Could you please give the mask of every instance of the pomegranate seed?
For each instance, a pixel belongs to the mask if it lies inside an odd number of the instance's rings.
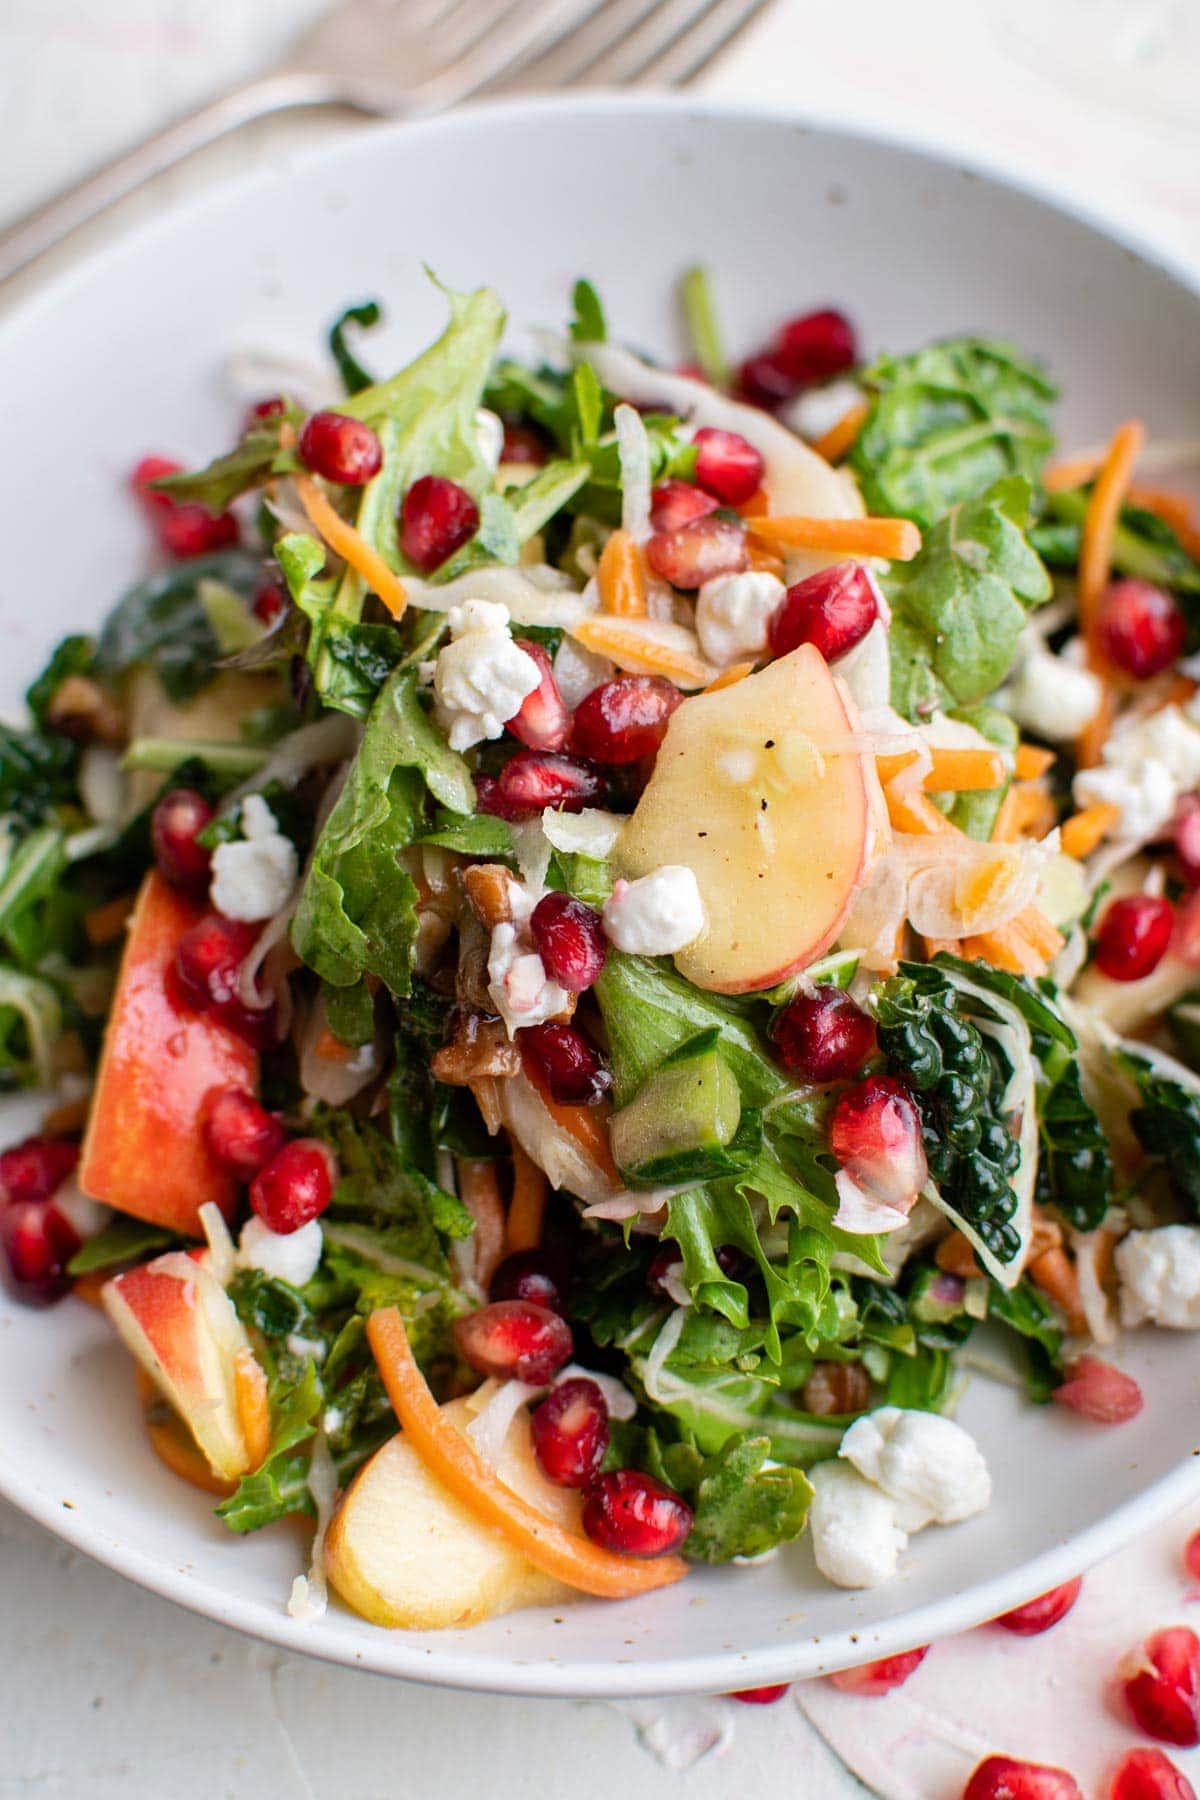
[[[489,1284],[489,1298],[494,1301],[514,1299],[524,1300],[551,1311],[561,1313],[564,1307],[565,1280],[556,1264],[540,1248],[513,1252],[498,1265]]]
[[[541,644],[519,637],[515,643],[537,664],[541,677],[540,685],[526,696],[517,713],[506,722],[506,729],[523,744],[534,749],[558,751],[566,744],[571,726],[571,717],[559,691],[549,655]]]
[[[477,799],[480,809],[512,821],[520,821],[538,816],[548,808],[560,808],[572,813],[603,802],[607,792],[604,779],[599,770],[577,757],[555,752],[526,749],[515,753],[495,779],[495,786],[477,782]]]
[[[176,979],[185,999],[198,1010],[211,1010],[236,1001],[240,968],[255,942],[257,932],[248,923],[228,919],[218,913],[209,913],[183,935],[177,948],[175,962]]]
[[[543,465],[549,459],[545,443],[534,429],[522,425],[505,423],[500,460],[501,464]]]
[[[1084,1800],[1083,1793],[1071,1775],[1060,1768],[1017,1761],[1005,1756],[990,1756],[978,1765],[963,1791],[962,1800]]]
[[[17,1298],[30,1305],[47,1305],[62,1295],[70,1287],[65,1265],[80,1246],[80,1238],[63,1214],[48,1201],[12,1201],[0,1211],[0,1245],[5,1255],[10,1286]]]
[[[730,1692],[726,1697],[744,1704],[757,1705],[767,1705],[776,1703],[790,1691],[790,1682],[772,1685],[745,1689]]]
[[[253,1211],[272,1232],[289,1235],[322,1214],[328,1206],[338,1179],[338,1165],[331,1150],[320,1139],[298,1138],[285,1143],[257,1174],[250,1186],[249,1198]]]
[[[1124,1423],[1137,1416],[1142,1410],[1143,1396],[1136,1380],[1096,1356],[1085,1354],[1069,1365],[1066,1371],[1068,1379],[1053,1392],[1052,1399],[1077,1411],[1093,1422],[1104,1424]]]
[[[547,1092],[557,1104],[590,1106],[600,1101],[612,1086],[611,1072],[605,1067],[598,1050],[583,1033],[572,1025],[548,1022],[520,1030],[517,1036],[525,1064],[532,1064],[535,1084]]]
[[[750,566],[744,528],[735,520],[714,514],[698,518],[674,530],[657,532],[648,539],[645,551],[647,563],[654,574],[681,589],[698,589],[706,582],[720,575],[740,572]]]
[[[780,1061],[788,1072],[805,1082],[819,1084],[850,1078],[876,1050],[875,1022],[842,991],[822,984],[812,993],[799,992],[774,1021],[771,1032]]]
[[[381,443],[373,429],[363,422],[335,411],[324,410],[313,414],[306,422],[301,432],[298,445],[299,456],[308,469],[329,482],[352,486],[363,486],[379,472],[383,459]]]
[[[244,415],[242,428],[243,434],[270,420],[283,415],[286,410],[286,402],[283,396],[276,395],[263,398],[249,406]]]
[[[513,1299],[490,1303],[455,1321],[454,1330],[459,1350],[466,1361],[477,1373],[502,1379],[512,1378],[538,1386],[546,1384],[573,1355],[573,1339],[569,1325],[555,1312],[525,1300]]]
[[[831,1684],[843,1691],[871,1697],[881,1696],[906,1682],[928,1654],[929,1645],[888,1657],[857,1667],[836,1672],[829,1677]]]
[[[584,1488],[599,1468],[609,1442],[608,1408],[603,1394],[597,1383],[586,1377],[575,1377],[561,1383],[533,1411],[531,1422],[533,1448],[542,1473],[555,1485],[572,1488]]]
[[[878,596],[872,576],[862,564],[847,562],[823,570],[790,587],[769,621],[768,636],[771,653],[779,658],[805,643],[812,643],[829,663],[835,662],[863,639],[879,615]]]
[[[211,853],[196,841],[198,836],[212,820],[215,811],[205,797],[194,789],[172,789],[160,798],[152,812],[151,833],[154,856],[159,872],[172,886],[186,890],[203,889],[209,881]]]
[[[1175,855],[1185,881],[1192,887],[1200,886],[1200,804],[1185,804],[1176,818],[1173,832]]]
[[[271,626],[284,610],[287,603],[286,593],[278,582],[268,577],[256,589],[252,603],[252,610],[256,618],[265,626]]]
[[[79,1146],[68,1140],[33,1138],[25,1140],[0,1153],[0,1198],[11,1203],[39,1203],[49,1199],[75,1169],[79,1158]]]
[[[603,764],[629,764],[654,755],[663,741],[669,720],[685,696],[668,680],[657,676],[625,674],[597,686],[581,701],[575,713],[572,736],[573,747],[584,756]]]
[[[789,320],[781,329],[773,353],[779,368],[791,376],[795,386],[803,386],[824,380],[854,365],[857,359],[856,335],[853,327],[843,314],[833,309],[824,309]]]
[[[259,1173],[283,1147],[286,1133],[279,1118],[265,1109],[249,1091],[233,1087],[217,1090],[208,1097],[205,1108],[204,1131],[209,1148],[217,1160],[247,1180]]]
[[[654,1557],[670,1553],[684,1543],[692,1528],[693,1512],[680,1495],[643,1472],[625,1468],[598,1476],[586,1491],[581,1520],[586,1535],[603,1547],[629,1556]]]
[[[654,532],[671,532],[696,519],[717,510],[719,502],[700,488],[678,479],[672,479],[652,489],[650,521]]]
[[[761,454],[746,438],[737,433],[705,426],[695,433],[693,441],[698,451],[695,467],[695,478],[698,485],[724,505],[739,506],[751,498],[761,485],[765,466]]]
[[[1039,1635],[1060,1622],[1073,1608],[1081,1591],[1082,1577],[1074,1579],[998,1617],[994,1622],[1013,1634],[1025,1637]]]
[[[570,992],[578,994],[592,987],[605,965],[607,947],[600,914],[588,905],[563,893],[554,891],[545,894],[534,909],[529,923],[534,943],[546,969],[553,979]]]
[[[919,1114],[908,1092],[897,1080],[887,1076],[871,1076],[839,1095],[830,1119],[830,1147],[835,1157],[854,1179],[893,1207],[908,1209],[926,1180],[927,1168]]]
[[[214,514],[198,503],[189,502],[175,505],[158,519],[157,528],[162,547],[177,561],[208,554],[238,543],[239,529],[236,518],[229,512]]]
[[[1120,981],[1139,980],[1153,972],[1167,951],[1174,927],[1174,910],[1169,900],[1162,896],[1131,894],[1113,901],[1103,914],[1096,936],[1094,952],[1095,966],[1109,979]]]
[[[802,1388],[802,1406],[806,1412],[820,1416],[844,1416],[865,1411],[870,1405],[870,1378],[859,1363],[817,1362]]]
[[[1200,1581],[1200,1531],[1196,1531],[1189,1539],[1184,1550],[1184,1564],[1190,1574],[1195,1580]],[[2,1159],[0,1159],[0,1169],[2,1169]]]
[[[1124,1681],[1124,1695],[1137,1726],[1151,1738],[1185,1747],[1200,1745],[1200,1639],[1187,1627],[1172,1627],[1150,1636],[1137,1658],[1137,1671]]]
[[[479,510],[472,496],[458,484],[444,477],[426,476],[414,482],[405,495],[401,507],[400,536],[403,553],[424,574],[437,568],[473,537],[479,526]]]
[[[1111,583],[1100,599],[1096,624],[1097,640],[1105,656],[1121,671],[1137,680],[1149,679],[1169,667],[1182,653],[1186,638],[1186,624],[1182,611],[1168,592],[1146,581],[1129,578]]]
[[[1162,1751],[1154,1748],[1138,1748],[1127,1753],[1115,1773],[1109,1800],[1196,1800],[1196,1792],[1190,1781]]]
[[[738,378],[738,391],[747,401],[772,411],[794,397],[800,384],[783,366],[774,351],[766,351],[748,359],[741,365]]]
[[[173,459],[151,455],[141,459],[135,467],[130,477],[130,487],[138,501],[152,514],[166,513],[172,510],[175,504],[170,495],[153,490],[150,483],[183,472],[183,465]]]

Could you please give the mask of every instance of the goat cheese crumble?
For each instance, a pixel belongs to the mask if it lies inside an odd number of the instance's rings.
[[[252,1216],[243,1227],[238,1240],[237,1262],[240,1268],[255,1269],[297,1287],[303,1287],[315,1273],[321,1259],[323,1238],[320,1222],[314,1218],[291,1233],[283,1234],[272,1232],[260,1218]]]
[[[1019,726],[1050,743],[1067,743],[1076,739],[1099,710],[1103,689],[1098,676],[1067,652],[1057,656],[1048,651],[1038,636],[1029,641],[1006,697],[1008,709]]]
[[[1077,806],[1106,802],[1118,807],[1121,817],[1115,833],[1122,839],[1142,841],[1156,835],[1172,818],[1178,798],[1200,786],[1200,730],[1183,708],[1172,703],[1145,717],[1134,717],[1117,725],[1105,744],[1101,765],[1080,771],[1074,778],[1073,793]]]
[[[571,994],[549,976],[541,957],[533,945],[529,924],[538,896],[526,884],[508,881],[510,920],[497,923],[492,930],[488,961],[489,993],[499,1015],[503,1018],[511,1038],[518,1028],[539,1024],[570,1011]]]
[[[850,379],[836,379],[826,384],[806,391],[784,409],[783,418],[788,428],[809,442],[814,442],[825,436],[836,425],[864,398],[863,390]]]
[[[706,927],[706,916],[696,877],[691,868],[683,865],[666,865],[632,882],[619,879],[603,909],[602,919],[607,938],[617,949],[628,953],[652,956],[672,954],[690,945]]]
[[[756,659],[767,649],[769,619],[786,594],[785,583],[768,571],[746,571],[717,577],[703,584],[697,598],[695,623],[701,649],[706,660],[723,668],[739,660]]]
[[[242,838],[221,845],[213,852],[210,898],[215,909],[226,917],[243,922],[258,922],[274,916],[287,904],[298,878],[298,857],[292,841],[279,831],[276,819],[261,795],[251,794],[241,802],[239,822]]]
[[[809,1474],[814,1492],[808,1520],[817,1569],[833,1584],[847,1588],[870,1588],[884,1583],[896,1573],[899,1556],[907,1545],[907,1535],[896,1523],[893,1505],[888,1496],[844,1462],[833,1460],[817,1464]]]
[[[1114,1259],[1119,1281],[1119,1302],[1122,1325],[1130,1329],[1149,1323],[1174,1330],[1200,1330],[1200,1227],[1178,1224],[1130,1232],[1117,1246]]]
[[[447,733],[451,749],[461,752],[485,740],[498,739],[525,699],[540,685],[541,676],[537,663],[511,639],[508,608],[496,602],[470,600],[450,609],[447,616],[452,641],[443,647],[436,660],[433,681],[439,719]]]

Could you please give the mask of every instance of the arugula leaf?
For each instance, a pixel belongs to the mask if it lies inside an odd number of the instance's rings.
[[[680,296],[691,346],[696,362],[706,379],[717,388],[728,387],[730,379],[730,368],[722,346],[710,272],[698,264],[687,270],[680,280]]]
[[[692,1560],[716,1564],[738,1557],[752,1557],[798,1537],[804,1526],[812,1496],[812,1486],[800,1470],[787,1467],[765,1467],[772,1455],[769,1437],[737,1434],[712,1455],[704,1458],[694,1446],[684,1443],[665,1446],[660,1452],[661,1477],[687,1500],[693,1509],[695,1522],[681,1553]]]
[[[1145,1153],[1163,1168],[1172,1189],[1194,1217],[1200,1218],[1200,1087],[1173,1077],[1158,1057],[1153,1061],[1131,1049],[1119,1051],[1117,1061],[1136,1083],[1140,1104],[1130,1114],[1130,1123]]]
[[[172,701],[187,700],[213,678],[221,652],[201,595],[204,582],[217,582],[239,594],[249,603],[262,579],[261,560],[237,549],[194,558],[157,573],[128,592],[109,614],[97,643],[95,667],[102,676],[119,677],[139,663],[152,668]]]
[[[988,1316],[1016,1333],[1026,1341],[1027,1359],[1027,1383],[1030,1398],[1039,1404],[1048,1401],[1054,1388],[1060,1384],[1062,1371],[1062,1334],[1049,1303],[1028,1279],[1023,1279],[1009,1290],[994,1282],[989,1287]]]
[[[85,1242],[69,1261],[66,1272],[74,1277],[127,1262],[140,1261],[151,1255],[179,1245],[182,1241],[170,1230],[125,1216],[117,1216],[97,1234]]]
[[[224,512],[235,498],[266,483],[275,474],[286,473],[300,467],[294,451],[281,449],[280,428],[285,422],[295,429],[305,416],[298,408],[289,405],[283,415],[276,415],[255,425],[243,435],[233,450],[215,459],[200,470],[182,472],[155,480],[149,485],[152,492],[166,494],[173,502],[199,504],[214,515]]]
[[[889,637],[892,704],[907,717],[916,719],[936,709],[973,704],[995,689],[1008,675],[1029,610],[1050,598],[1053,583],[1024,534],[1030,503],[1029,483],[1015,477],[997,484],[981,497],[954,507],[926,536],[920,552],[909,564],[893,564],[883,582],[894,615]]]
[[[369,300],[347,307],[331,327],[329,333],[329,347],[348,395],[354,395],[372,386],[374,379],[362,367],[347,342],[347,327],[352,324],[367,330],[378,323],[382,315],[382,309],[378,301]]]
[[[576,342],[602,342],[606,340],[607,330],[603,308],[593,285],[587,279],[581,278],[576,281],[573,291],[573,317],[569,328],[572,340]]]
[[[872,397],[872,407],[850,458],[869,512],[910,517],[924,528],[931,528],[948,509],[978,498],[1006,476],[1019,476],[1035,483],[1054,443],[1048,412],[1057,392],[1039,367],[1009,343],[959,337],[904,356],[883,356],[860,376]]]
[[[1113,565],[1118,573],[1141,578],[1172,589],[1185,596],[1200,596],[1200,562],[1188,553],[1174,530],[1155,514],[1127,505],[1122,510],[1113,543]],[[1035,548],[1051,567],[1074,570],[1078,566],[1083,518],[1088,507],[1089,489],[1078,488],[1045,495],[1045,515],[1033,528],[1030,535]],[[1193,615],[1191,622],[1193,637],[1200,623]]]
[[[300,1381],[279,1394],[272,1394],[272,1431],[269,1455],[258,1469],[240,1481],[236,1490],[215,1509],[218,1517],[234,1532],[245,1533],[292,1512],[315,1513],[315,1506],[307,1487],[308,1457],[288,1454],[313,1435],[324,1400],[323,1388],[314,1363],[310,1360]]]

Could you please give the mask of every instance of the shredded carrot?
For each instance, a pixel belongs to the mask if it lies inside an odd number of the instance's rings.
[[[644,617],[646,613],[646,576],[639,547],[629,532],[618,528],[610,534],[601,553],[597,568],[597,581],[603,612],[616,617]]]
[[[234,1388],[238,1418],[246,1444],[250,1471],[257,1469],[269,1454],[271,1438],[270,1411],[266,1376],[251,1348],[244,1346],[236,1352],[234,1360]]]
[[[922,782],[925,792],[956,792],[994,789],[1002,785],[1008,773],[1000,752],[981,749],[963,749],[933,748],[931,752],[932,763]],[[912,751],[876,756],[876,766],[880,781],[886,784],[913,761]]]
[[[1080,1334],[1087,1330],[1086,1314],[1082,1302],[1077,1272],[1065,1250],[1059,1245],[1046,1250],[1028,1264],[1028,1274],[1036,1286],[1061,1309],[1072,1332]]]
[[[1114,538],[1123,505],[1128,493],[1136,460],[1145,442],[1145,431],[1135,419],[1120,426],[1114,435],[1095,480],[1083,522],[1078,574],[1079,617],[1084,636],[1090,638],[1095,622],[1096,607],[1111,575]]]
[[[147,1375],[139,1368],[135,1375],[138,1394],[143,1410],[148,1437],[152,1448],[159,1459],[171,1472],[199,1490],[221,1498],[229,1497],[238,1485],[215,1474],[181,1422],[162,1399]]]
[[[1102,689],[1101,701],[1096,713],[1076,740],[1074,748],[1077,768],[1084,769],[1097,766],[1102,760],[1104,746],[1115,716],[1116,702],[1112,688],[1106,684]]]
[[[961,1231],[955,1228],[939,1241],[934,1253],[934,1260],[937,1267],[947,1273],[956,1275],[963,1279],[978,1277],[982,1272],[970,1242]]]
[[[891,823],[897,831],[917,835],[959,835],[958,829],[927,797],[920,789],[898,790],[894,782],[883,789]]]
[[[760,487],[744,502],[736,509],[745,520],[766,517],[770,510],[770,501],[766,489]]]
[[[706,693],[713,693],[736,684],[754,672],[755,665],[750,660],[730,665],[711,681],[702,691]]]
[[[326,1026],[319,1034],[312,1046],[314,1054],[323,1060],[333,1062],[345,1062],[350,1060],[355,1053],[353,1048],[342,1041]]]
[[[71,1290],[73,1295],[98,1310],[103,1310],[102,1291],[109,1277],[109,1270],[96,1270],[74,1279]]]
[[[1152,513],[1169,526],[1187,553],[1194,558],[1200,558],[1200,518],[1190,497],[1178,492],[1135,484],[1130,488],[1128,498],[1130,504]]]
[[[1043,476],[1043,485],[1048,494],[1067,491],[1083,485],[1094,479],[1100,466],[1101,458],[1093,453],[1066,459],[1047,468]]]
[[[1024,836],[1042,837],[1052,830],[1057,820],[1057,812],[1051,797],[1045,789],[1033,782],[1014,782],[1001,803],[993,828],[991,841],[999,843],[1013,842]]]
[[[1012,924],[1037,953],[1048,963],[1062,950],[1065,940],[1062,934],[1036,905],[1032,904],[1023,909]]]
[[[1120,809],[1111,803],[1097,802],[1079,811],[1064,822],[1061,831],[1061,847],[1066,854],[1080,860],[1092,853],[1120,819]]]
[[[1017,778],[1023,780],[1034,780],[1047,773],[1053,766],[1057,758],[1053,751],[1024,743],[1018,745],[1015,761],[1015,773]]]
[[[841,461],[854,446],[870,412],[870,402],[863,400],[850,406],[838,421],[810,446],[816,453],[831,464]]]
[[[541,1243],[548,1192],[547,1176],[530,1157],[515,1137],[511,1139],[514,1170],[514,1184],[507,1217],[505,1247],[506,1254],[534,1249]]]
[[[651,622],[592,613],[581,618],[571,628],[571,635],[586,648],[608,657],[621,668],[631,672],[663,675],[681,687],[692,689],[705,687],[713,676],[713,669],[698,654],[660,642],[645,626]]]
[[[474,1250],[474,1275],[479,1284],[486,1288],[504,1253],[505,1241],[505,1216],[496,1167],[494,1161],[459,1157],[456,1166],[459,1196],[475,1221],[475,1230],[470,1242]]]
[[[969,961],[983,961],[1011,973],[1023,975],[1035,975],[1043,972],[1043,964],[1033,952],[1031,946],[1009,927],[963,939],[963,957]]]
[[[617,1186],[621,1183],[612,1153],[609,1132],[610,1104],[603,1100],[595,1105],[589,1106],[559,1102],[552,1097],[539,1068],[532,1058],[527,1055],[523,1057],[524,1072],[555,1123],[571,1135],[583,1151]]]
[[[137,897],[136,892],[122,895],[90,909],[83,917],[84,930],[90,944],[98,947],[114,941],[123,933],[130,917]]]
[[[479,1522],[501,1536],[544,1573],[593,1596],[617,1599],[648,1592],[680,1580],[688,1568],[680,1556],[640,1559],[618,1555],[564,1529],[503,1483],[461,1432],[443,1417],[414,1359],[399,1310],[391,1307],[374,1311],[367,1321],[367,1335],[389,1398],[409,1444],[426,1468]]]
[[[878,557],[895,561],[908,561],[916,556],[921,546],[921,534],[916,525],[905,519],[868,517],[846,518],[816,518],[789,515],[748,521],[748,534],[757,541],[777,550],[799,549],[830,552],[851,557]]]
[[[293,480],[299,498],[310,523],[327,544],[362,577],[372,591],[376,593],[396,620],[402,616],[408,603],[404,585],[382,558],[336,510],[320,487],[309,475],[295,474]]]
[[[763,545],[752,540],[747,544],[748,564],[751,571],[770,573],[782,579],[785,573],[785,563],[783,557]]]

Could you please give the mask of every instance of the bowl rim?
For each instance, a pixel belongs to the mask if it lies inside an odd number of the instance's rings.
[[[1200,1496],[1200,1447],[1109,1515],[999,1575],[875,1625],[864,1621],[823,1637],[797,1637],[791,1644],[626,1665],[598,1659],[518,1663],[497,1654],[464,1655],[458,1633],[452,1657],[410,1645],[409,1634],[362,1624],[363,1644],[314,1641],[314,1627],[195,1578],[188,1569],[143,1552],[132,1542],[114,1542],[79,1509],[23,1483],[17,1471],[0,1463],[0,1496],[60,1539],[151,1592],[214,1622],[314,1659],[460,1690],[525,1696],[599,1699],[715,1693],[820,1675],[967,1630],[1077,1575]],[[0,296],[0,359],[43,305],[68,303],[97,273],[186,227],[306,172],[331,172],[400,138],[434,140],[444,132],[478,131],[509,121],[670,115],[699,122],[712,117],[769,125],[896,150],[1028,198],[1117,245],[1200,300],[1200,265],[1176,254],[1048,178],[1004,169],[1001,156],[962,150],[918,131],[729,96],[584,90],[484,101],[436,115],[385,122],[214,184],[121,232],[34,285],[8,307]]]

